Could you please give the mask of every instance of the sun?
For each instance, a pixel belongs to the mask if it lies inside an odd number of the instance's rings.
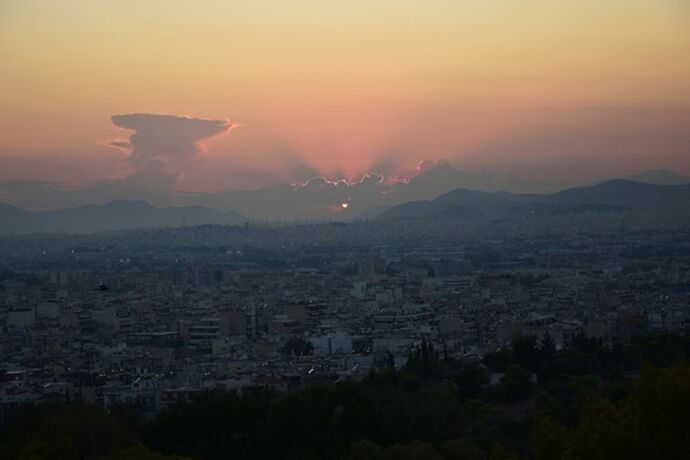
[[[349,203],[345,202],[341,203],[340,207],[343,209],[348,209],[349,207]]]

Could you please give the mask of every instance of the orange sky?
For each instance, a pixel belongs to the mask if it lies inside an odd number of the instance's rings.
[[[229,119],[242,125],[227,135],[210,141],[208,151],[180,171],[183,189],[216,189],[252,186],[253,176],[257,184],[293,178],[313,171],[333,177],[353,177],[384,164],[391,172],[407,170],[418,160],[448,158],[459,166],[513,169],[538,162],[568,169],[574,158],[605,157],[607,168],[637,169],[658,166],[689,172],[690,93],[690,8],[685,0],[585,0],[571,3],[542,0],[317,1],[125,0],[119,2],[7,0],[0,3],[0,133],[0,179],[34,179],[88,182],[124,173],[121,163],[128,153],[104,147],[105,142],[132,134],[111,124],[113,114],[139,112]]]

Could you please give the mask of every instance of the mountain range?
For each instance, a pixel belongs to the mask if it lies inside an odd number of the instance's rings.
[[[382,220],[389,219],[430,219],[471,218],[498,212],[509,213],[556,214],[591,212],[618,212],[632,209],[680,206],[690,206],[690,184],[678,185],[663,185],[649,184],[625,180],[612,180],[591,186],[574,188],[546,195],[530,194],[516,194],[505,192],[494,193],[463,189],[457,189],[442,195],[433,200],[413,201],[386,209],[377,218]]]
[[[343,220],[373,217],[390,207],[413,201],[429,200],[457,189],[464,189],[479,192],[497,192],[504,191],[516,194],[531,192],[550,192],[564,188],[546,184],[528,183],[512,176],[485,172],[476,173],[457,169],[445,160],[427,163],[417,174],[399,181],[387,182],[383,176],[373,173],[364,175],[361,180],[352,182],[328,180],[320,177],[311,179],[301,184],[287,184],[255,190],[222,192],[213,194],[203,193],[177,193],[175,199],[178,204],[203,206],[218,209],[231,209],[253,219],[279,220],[330,219]],[[690,178],[666,170],[655,170],[638,176],[637,182],[662,185],[690,183]]]
[[[683,175],[670,171],[662,169],[653,169],[630,177],[630,180],[638,182],[660,185],[677,185],[690,184],[690,176]]]
[[[409,177],[391,181],[376,173],[367,173],[358,181],[332,181],[319,176],[297,184],[286,184],[261,189],[213,193],[177,193],[175,198],[178,203],[185,205],[197,205],[221,209],[232,209],[254,219],[280,220],[329,219],[350,219],[377,213],[388,207],[414,200],[431,199],[459,187],[489,191],[495,191],[518,186],[515,180],[486,172],[476,173],[456,169],[445,160],[434,162],[425,162],[424,168]]]
[[[101,205],[88,205],[56,211],[32,212],[8,205],[0,204],[0,234],[19,233],[44,233],[55,232],[84,233],[135,228],[162,227],[178,227],[188,225],[217,224],[237,224],[246,220],[242,215],[230,211],[224,212],[202,207],[177,207],[157,208],[144,201],[129,201],[120,200]]]
[[[131,199],[136,196],[135,178],[116,184],[112,181],[81,189],[62,189],[56,186],[37,183],[0,183],[0,201],[7,203],[0,206],[0,233],[51,232],[85,232],[144,227],[170,227],[203,224],[231,224],[248,220],[288,221],[297,220],[357,220],[403,218],[471,218],[495,211],[544,213],[603,212],[618,211],[640,206],[662,206],[687,203],[687,191],[690,178],[664,170],[654,170],[635,176],[635,180],[622,179],[545,194],[514,192],[522,189],[515,180],[486,173],[474,173],[456,169],[445,160],[425,165],[416,175],[403,180],[388,182],[379,174],[366,174],[360,181],[350,182],[314,178],[300,184],[286,184],[261,189],[212,193],[169,192],[167,201],[162,199],[165,194],[159,193],[150,200]],[[49,209],[33,209],[23,204],[28,202],[49,203]],[[501,191],[510,183],[514,184],[513,192]],[[125,199],[107,200],[112,196],[118,197],[126,191]],[[149,190],[155,189],[149,180]]]
[[[144,200],[159,208],[174,206],[183,207],[196,206],[225,211],[232,210],[254,220],[296,220],[349,219],[376,215],[386,208],[415,200],[430,200],[458,188],[487,192],[538,193],[551,193],[574,184],[519,179],[513,174],[484,171],[475,172],[458,169],[445,160],[421,162],[416,170],[401,177],[385,177],[374,172],[366,174],[356,181],[331,180],[321,177],[314,177],[300,183],[285,183],[259,189],[210,192],[178,191],[176,175],[156,170],[115,179],[102,180],[80,187],[54,183],[30,181],[16,181],[0,182],[0,202],[31,211],[52,211],[89,205],[102,205],[118,200],[133,201]],[[654,170],[631,177],[633,181],[666,185],[690,183],[689,177],[663,170]]]

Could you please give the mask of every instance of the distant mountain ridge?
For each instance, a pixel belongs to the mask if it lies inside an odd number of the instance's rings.
[[[493,193],[462,189],[458,189],[442,195],[433,200],[410,202],[387,209],[379,215],[377,219],[426,219],[430,218],[445,219],[454,214],[451,210],[460,208],[464,209],[464,216],[470,218],[474,216],[498,211],[505,212],[526,212],[544,214],[595,212],[616,212],[636,208],[664,207],[682,205],[690,206],[690,185],[657,185],[624,180],[613,180],[587,187],[577,187],[546,195],[526,194],[515,194],[504,192]]]
[[[180,227],[186,225],[219,224],[237,224],[246,220],[242,215],[231,211],[224,212],[202,207],[177,207],[157,208],[144,201],[135,201],[118,200],[102,205],[87,205],[55,211],[31,212],[0,203],[0,234],[56,232],[82,233],[139,228],[162,227]]]
[[[652,181],[671,182],[683,181],[685,176],[662,170],[649,171],[641,175],[645,182],[618,179],[591,186],[571,188],[550,194],[503,192],[499,176],[456,169],[446,161],[426,162],[417,175],[398,182],[387,183],[383,176],[371,173],[354,182],[331,181],[319,176],[300,184],[285,184],[260,189],[212,193],[171,192],[166,200],[180,207],[170,207],[164,202],[131,199],[136,190],[132,188],[125,199],[104,201],[107,194],[102,189],[114,190],[102,184],[81,192],[63,190],[55,184],[15,183],[0,183],[3,200],[8,204],[0,205],[0,233],[56,231],[83,232],[140,227],[180,226],[207,223],[232,223],[246,219],[276,221],[315,220],[368,220],[378,218],[409,218],[468,219],[499,210],[538,213],[614,212],[637,206],[662,206],[686,202],[684,185],[656,185]],[[45,203],[44,211],[26,211],[29,202]],[[62,199],[80,204],[60,205]],[[93,205],[80,205],[93,199]],[[91,194],[96,189],[104,193]],[[25,195],[31,190],[37,195]]]
[[[618,212],[636,208],[652,208],[675,206],[690,206],[690,185],[657,185],[624,180],[611,180],[593,186],[572,188],[546,195],[532,194],[515,194],[507,192],[486,192],[461,188],[442,194],[435,199],[411,201],[382,210],[379,214],[369,216],[378,219],[414,219],[469,220],[496,213],[564,214],[590,212]],[[234,211],[224,211],[198,206],[156,208],[145,201],[116,200],[102,205],[87,205],[54,211],[32,212],[6,204],[0,204],[0,234],[56,232],[82,233],[139,228],[164,227],[180,227],[186,225],[219,224],[239,224],[248,219]]]
[[[643,183],[661,185],[679,185],[690,184],[690,176],[683,175],[670,171],[662,169],[654,169],[632,176],[629,180]]]
[[[18,181],[0,182],[0,198],[3,202],[25,209],[37,211],[59,210],[90,204],[105,204],[117,199],[132,200],[142,199],[156,206],[198,206],[220,210],[232,210],[253,219],[266,220],[320,220],[327,219],[348,220],[368,213],[377,214],[377,210],[415,200],[430,200],[442,194],[458,188],[487,191],[509,190],[516,192],[559,189],[556,185],[537,184],[521,180],[509,173],[473,172],[456,168],[446,160],[420,162],[416,169],[399,177],[385,177],[373,170],[354,181],[332,180],[322,177],[313,177],[299,183],[286,183],[249,190],[235,190],[212,192],[187,192],[176,189],[176,176],[166,174],[144,174],[128,176],[124,178],[99,181],[82,187],[64,187],[59,184],[30,181]]]
[[[548,200],[555,203],[573,202],[580,203],[594,203],[635,207],[644,206],[654,206],[686,203],[690,202],[690,184],[680,185],[660,185],[617,179],[586,187],[571,188],[548,196]]]
[[[102,181],[80,188],[30,181],[0,182],[0,200],[16,208],[12,211],[6,207],[0,209],[0,213],[17,221],[25,210],[52,212],[78,209],[89,203],[106,206],[116,200],[134,203],[141,198],[162,210],[172,205],[186,207],[188,214],[233,211],[254,220],[284,221],[307,220],[368,220],[383,214],[404,213],[404,208],[392,209],[407,203],[427,201],[434,204],[411,205],[430,216],[437,212],[456,218],[469,218],[473,210],[483,211],[510,206],[517,212],[518,206],[531,203],[534,212],[581,212],[587,209],[602,212],[606,209],[588,202],[588,207],[581,206],[581,202],[589,200],[601,205],[630,206],[641,200],[663,204],[669,198],[662,194],[653,200],[651,188],[641,192],[637,186],[625,190],[627,180],[619,180],[618,185],[608,185],[609,190],[584,187],[551,193],[566,188],[568,184],[526,182],[509,174],[496,174],[485,171],[474,172],[456,169],[449,161],[423,161],[408,177],[387,178],[374,172],[363,175],[359,181],[329,180],[323,177],[314,177],[302,183],[277,185],[258,189],[211,192],[186,192],[175,190],[175,178],[167,176],[129,176],[123,179]],[[690,182],[687,176],[664,170],[651,170],[637,176],[634,183],[650,185],[678,185]],[[140,217],[139,225],[159,225],[156,219],[168,226],[182,220],[173,210],[154,212],[158,217]],[[224,222],[229,218],[206,215],[197,221]],[[25,217],[25,221],[39,229],[47,220]],[[92,218],[88,228],[101,227]],[[10,227],[6,221],[0,224],[0,229]],[[67,225],[65,232],[77,227]],[[108,225],[119,228],[116,221]],[[588,192],[598,196],[585,197]],[[454,211],[447,210],[452,204]],[[52,223],[47,228],[56,228]]]
[[[29,212],[14,206],[9,205],[0,203],[0,217],[4,219],[9,218],[13,218],[23,216],[30,214]]]

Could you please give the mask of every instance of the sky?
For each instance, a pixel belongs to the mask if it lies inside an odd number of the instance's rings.
[[[37,180],[64,183],[74,187],[156,171],[174,175],[176,189],[195,191],[249,189],[317,176],[355,180],[371,170],[390,178],[410,174],[418,161],[446,159],[459,168],[508,172],[530,179],[592,180],[662,167],[690,174],[690,3],[685,0],[586,0],[563,2],[548,0],[366,0],[327,2],[320,0],[195,1],[157,0],[77,1],[0,0],[0,181]]]

